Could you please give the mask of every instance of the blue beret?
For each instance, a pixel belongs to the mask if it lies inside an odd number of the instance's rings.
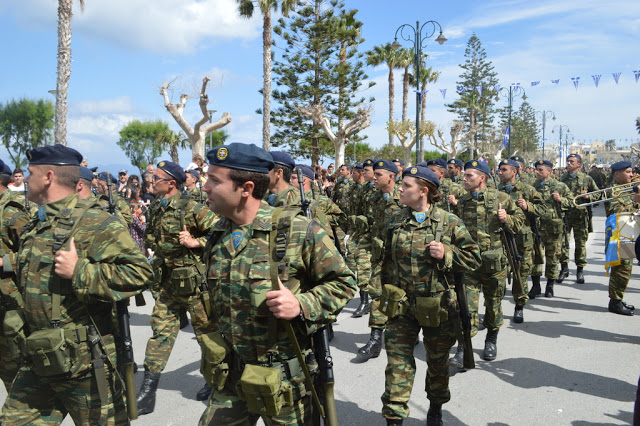
[[[627,170],[625,169],[630,168],[632,167],[632,163],[628,161],[620,161],[611,165],[611,170],[615,172],[616,171]]]
[[[157,169],[163,170],[164,172],[168,174],[181,184],[185,182],[186,178],[186,174],[180,165],[176,163],[168,161],[162,161],[157,164]]]
[[[90,171],[95,174],[97,173],[98,168],[97,166],[95,167],[89,168]]]
[[[115,184],[117,183],[117,179],[114,176],[103,171],[97,174],[97,179],[102,181],[107,182],[107,176],[110,175],[111,184]]]
[[[467,162],[464,166],[465,170],[472,169],[476,169],[484,173],[490,177],[491,173],[489,167],[486,163],[474,159]]]
[[[432,184],[437,188],[441,185],[439,180],[433,171],[426,167],[418,166],[414,166],[416,167],[412,167],[404,169],[402,174],[403,178],[406,176],[410,176],[421,179]]]
[[[456,166],[456,167],[463,168],[464,165],[462,161],[454,158],[455,159],[452,159],[448,160],[447,164],[452,164]]]
[[[535,163],[535,166],[545,166],[549,168],[553,168],[553,164],[550,161],[546,160],[540,160]]]
[[[524,158],[520,156],[516,155],[509,158],[512,160],[516,160],[514,161],[524,164],[525,162]]]
[[[435,166],[447,169],[447,164],[445,160],[441,159],[432,159],[427,162],[427,166]]]
[[[5,174],[12,175],[12,171],[9,166],[7,166],[1,159],[0,161],[0,174]]]
[[[373,165],[373,169],[376,170],[381,169],[389,171],[396,174],[398,173],[398,169],[396,165],[392,162],[387,160],[377,160]]]
[[[195,178],[198,179],[200,179],[200,175],[198,171],[194,169],[191,169],[186,172],[190,174]]]
[[[582,157],[578,154],[572,153],[567,156],[567,159],[572,158],[577,158],[580,163],[582,163]]]
[[[368,159],[363,162],[363,167],[372,167],[374,163],[377,160],[373,159]]]
[[[424,167],[428,167],[428,163],[427,161],[423,161],[418,163],[417,162],[417,166]]]
[[[307,177],[310,179],[314,180],[315,178],[315,174],[313,170],[310,166],[301,164],[297,164],[296,163],[294,172],[297,174],[297,170],[300,169],[302,172],[303,176]]]
[[[354,167],[354,169],[359,170],[363,170],[364,168],[362,163],[357,163]]]
[[[83,159],[82,155],[74,149],[58,144],[40,147],[39,147],[25,151],[30,164],[36,165],[40,164],[66,166],[79,166]]]
[[[293,169],[295,166],[295,162],[291,156],[288,153],[280,151],[272,151],[270,152],[274,162],[279,164]]]
[[[395,162],[400,163],[401,166],[404,166],[405,164],[405,163],[402,159],[398,158],[397,158],[392,161],[392,162],[397,163]]]
[[[261,173],[267,173],[274,168],[274,163],[272,155],[267,151],[252,144],[232,143],[228,145],[224,145],[211,149],[207,154],[208,164],[222,167]]]
[[[510,159],[503,160],[499,163],[499,167],[503,165],[511,166],[517,169],[520,168],[520,165],[517,160],[513,159],[513,156],[512,158],[508,158]]]
[[[80,178],[84,179],[88,181],[92,181],[94,177],[94,175],[92,171],[88,168],[81,166],[80,169]]]

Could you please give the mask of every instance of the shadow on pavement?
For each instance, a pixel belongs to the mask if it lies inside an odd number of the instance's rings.
[[[532,302],[530,299],[525,308],[525,313],[527,309],[544,311],[539,307],[545,307],[559,309],[568,309],[593,312],[608,312],[607,307],[608,299],[604,302],[602,306],[590,305],[579,303],[571,302],[568,300],[577,300],[577,299],[558,297],[548,298],[544,297],[537,297]],[[549,311],[555,313],[557,312],[551,311]]]
[[[527,389],[535,389],[545,387],[553,387],[573,392],[577,392],[606,399],[628,402],[635,401],[636,386],[614,378],[605,377],[590,373],[570,370],[542,361],[530,358],[513,358],[495,362],[478,361],[479,365],[482,369],[492,373],[497,377],[511,385]]]
[[[545,321],[540,321],[533,323],[529,323],[530,326],[521,328],[520,330],[543,337],[554,338],[559,338],[563,336],[567,336],[576,338],[580,338],[592,341],[614,342],[636,344],[640,344],[640,337],[607,332],[600,330],[578,327],[581,323],[577,322]]]

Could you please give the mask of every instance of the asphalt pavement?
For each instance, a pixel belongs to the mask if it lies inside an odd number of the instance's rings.
[[[616,315],[608,312],[608,281],[604,269],[604,208],[598,205],[595,209],[594,228],[588,243],[588,265],[585,269],[585,284],[575,284],[575,264],[570,263],[571,275],[561,284],[556,284],[554,298],[537,297],[525,307],[523,324],[512,323],[514,305],[509,288],[503,303],[505,322],[498,336],[498,358],[489,363],[480,359],[486,331],[481,331],[473,339],[476,369],[462,372],[451,368],[451,401],[443,406],[443,420],[446,425],[616,425],[631,424],[640,367],[640,318]],[[360,301],[356,298],[345,307],[334,327],[335,335],[332,345],[336,381],[335,395],[340,425],[384,425],[380,397],[384,389],[385,353],[365,363],[358,363],[355,353],[368,339],[367,317],[355,318],[350,317]],[[155,412],[141,417],[133,423],[139,425],[196,425],[206,403],[195,401],[195,395],[204,382],[199,373],[200,350],[190,326],[180,332],[166,369],[160,381]],[[424,389],[426,370],[424,346],[418,345],[415,350],[417,372],[410,404],[411,412],[404,425],[424,425],[429,404]],[[146,293],[147,306],[130,308],[136,362],[142,367],[146,342],[151,335],[149,318],[152,308],[150,293]],[[637,267],[626,293],[625,301],[640,307]],[[136,386],[140,386],[142,375],[140,371],[136,376]],[[4,400],[5,392],[1,389],[0,400]],[[74,424],[68,418],[63,424]]]

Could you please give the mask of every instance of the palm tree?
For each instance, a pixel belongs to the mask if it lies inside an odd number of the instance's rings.
[[[71,70],[70,66],[71,58],[71,20],[73,15],[72,10],[73,0],[58,0],[58,43],[57,66],[56,100],[55,111],[55,144],[67,145],[66,138],[67,106],[68,86]],[[84,11],[84,0],[79,0],[81,11]]]
[[[422,94],[420,98],[421,100],[421,113],[420,119],[422,123],[426,122],[426,103],[427,99],[426,92],[428,84],[437,82],[440,75],[440,71],[435,71],[430,67],[426,67],[426,60],[421,65],[420,74],[420,79],[419,81]],[[415,79],[413,75],[410,75],[410,83],[415,86]],[[423,136],[419,134],[420,140],[420,146],[424,147],[422,140]]]
[[[402,116],[402,122],[407,121],[408,109],[408,98],[410,83],[411,78],[410,77],[409,69],[414,62],[414,58],[415,54],[413,49],[400,49],[398,52],[398,63],[399,67],[404,69],[403,80],[403,93]]]
[[[636,128],[639,134],[640,132],[640,115],[638,118],[637,116],[636,123]]]
[[[298,1],[294,0],[257,0],[257,4],[263,16],[263,106],[262,110],[263,122],[263,149],[270,151],[270,134],[271,86],[271,67],[272,54],[271,50],[272,40],[272,34],[271,11],[277,11],[280,7],[280,12],[286,17],[295,7]],[[238,10],[241,16],[248,19],[252,17],[255,9],[253,0],[236,0],[238,4]]]
[[[373,66],[377,66],[382,64],[386,64],[389,70],[388,82],[389,86],[389,123],[393,122],[394,118],[394,103],[395,99],[394,90],[394,77],[393,70],[399,67],[400,59],[396,50],[392,47],[390,43],[380,46],[376,46],[370,51],[366,52],[367,64]],[[392,133],[389,133],[389,145],[393,147],[393,142],[394,138]]]

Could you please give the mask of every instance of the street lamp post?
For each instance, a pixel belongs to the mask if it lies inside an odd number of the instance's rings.
[[[542,122],[542,159],[545,160],[545,138],[546,118],[550,118],[555,121],[556,117],[555,118],[555,113],[551,111],[539,111],[535,114],[540,117]]]
[[[508,157],[511,157],[511,133],[512,131],[511,126],[512,110],[514,97],[518,96],[525,100],[527,99],[525,91],[522,87],[518,85],[513,84],[507,88],[505,87],[501,88],[497,93],[501,95],[508,101],[508,147],[507,145],[508,153]]]
[[[562,138],[563,132],[564,130],[566,136],[570,131],[567,125],[557,125],[552,129],[552,133],[559,132],[559,148],[562,149]],[[568,154],[568,149],[567,142],[568,138],[566,138],[565,141],[565,145],[562,157],[560,161],[563,166],[566,166],[566,158]]]
[[[391,47],[396,50],[402,46],[398,41],[398,34],[403,40],[413,42],[414,54],[414,65],[416,85],[416,163],[422,162],[424,158],[424,148],[421,141],[420,132],[421,100],[420,82],[422,50],[423,43],[430,38],[439,30],[439,34],[435,41],[441,45],[447,40],[443,34],[441,25],[436,21],[430,20],[421,25],[418,20],[415,27],[409,24],[404,24],[397,28],[394,38],[394,41]],[[427,29],[423,35],[423,31],[427,25],[431,25]]]

